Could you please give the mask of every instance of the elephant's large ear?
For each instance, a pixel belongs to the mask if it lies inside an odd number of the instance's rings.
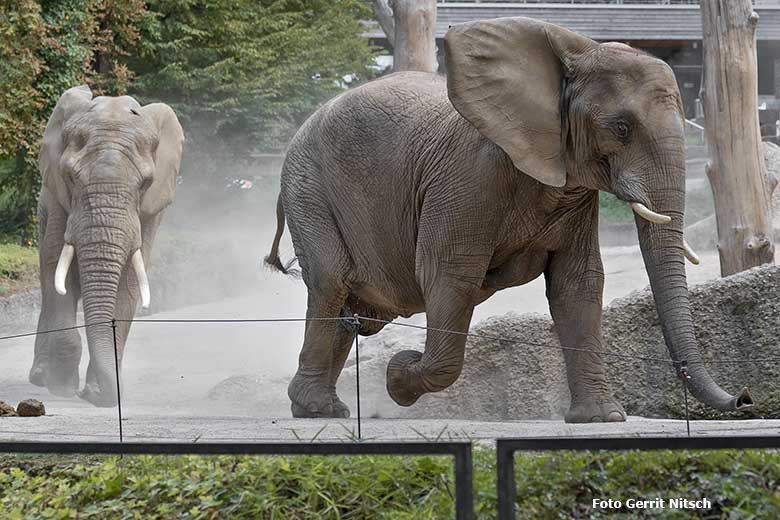
[[[71,198],[70,189],[60,170],[60,160],[65,147],[63,140],[63,129],[67,120],[76,114],[85,111],[90,105],[92,94],[89,88],[85,84],[67,90],[60,97],[48,121],[43,137],[38,162],[39,170],[42,176],[42,184],[55,195],[56,199],[66,211],[70,211]]]
[[[155,169],[152,183],[144,195],[141,205],[141,211],[144,216],[151,216],[157,214],[173,201],[180,164],[184,139],[183,131],[173,110],[167,105],[163,103],[152,103],[141,108],[140,112],[154,123],[158,131],[159,142],[154,155]]]
[[[567,182],[561,143],[560,93],[563,76],[580,55],[597,46],[595,41],[558,26],[521,17],[472,22],[454,26],[446,33],[445,42],[448,94],[456,110],[482,133],[505,151],[518,169],[545,184],[553,186],[562,186]]]

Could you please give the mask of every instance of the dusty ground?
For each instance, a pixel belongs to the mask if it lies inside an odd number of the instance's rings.
[[[204,398],[210,389],[225,378],[256,373],[269,377],[290,376],[294,371],[304,326],[299,323],[178,324],[138,323],[132,329],[123,370],[123,408],[127,438],[222,439],[232,438],[257,439],[311,439],[325,426],[318,438],[334,440],[349,438],[356,427],[355,421],[295,421],[284,413],[289,405],[282,385],[270,385],[268,391],[278,394],[279,410],[243,409],[239,412]],[[49,417],[28,419],[0,419],[0,439],[36,439],[116,438],[116,410],[98,410],[79,400],[58,398],[26,382],[32,358],[33,338],[0,341],[0,399],[14,404],[28,397],[44,401]],[[684,422],[636,420],[620,425],[567,426],[560,422],[478,423],[459,421],[395,421],[374,419],[364,422],[364,436],[409,439],[442,435],[478,438],[511,435],[663,434],[684,432]],[[246,294],[239,298],[154,315],[149,318],[298,318],[305,314],[305,288],[303,283],[271,273],[260,273],[255,280],[248,280]],[[648,284],[638,247],[622,247],[603,250],[606,278],[604,303]],[[474,321],[509,311],[548,313],[542,277],[528,285],[501,292],[476,309]],[[741,433],[780,433],[780,422],[746,421],[735,423],[695,423],[695,434],[739,427]],[[702,266],[688,266],[690,285],[719,275],[717,254],[702,254]],[[410,321],[424,324],[424,316],[415,316]],[[82,378],[86,368],[86,358],[82,363]]]

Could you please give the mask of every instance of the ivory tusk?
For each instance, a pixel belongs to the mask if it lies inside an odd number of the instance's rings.
[[[150,304],[150,288],[142,254],[140,248],[132,255],[132,263],[139,286],[142,306],[144,308],[148,308]]]
[[[57,265],[54,277],[54,284],[56,292],[61,295],[66,295],[67,293],[66,285],[67,275],[74,256],[75,250],[71,244],[63,244],[63,247]]]
[[[671,222],[671,217],[654,212],[642,204],[637,202],[632,202],[630,206],[634,212],[638,214],[641,217],[651,222],[658,224],[667,224]]]
[[[700,260],[699,256],[695,253],[688,243],[683,238],[683,251],[684,255],[692,264],[696,265],[700,265]]]

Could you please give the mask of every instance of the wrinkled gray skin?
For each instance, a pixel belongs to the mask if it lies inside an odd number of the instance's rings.
[[[76,326],[77,300],[82,299],[86,324],[107,322],[113,319],[132,319],[140,302],[139,283],[130,258],[140,248],[147,270],[154,237],[164,209],[173,199],[183,140],[182,130],[174,113],[166,104],[152,104],[142,107],[131,97],[93,97],[88,87],[71,88],[62,95],[48,123],[39,160],[43,183],[38,205],[40,273],[42,308],[38,324],[38,331]],[[38,335],[29,381],[60,396],[79,396],[97,406],[115,406],[117,401],[114,348],[111,326],[104,324],[85,328],[90,356],[84,388],[79,392],[79,365],[82,351],[81,338],[76,330]],[[76,254],[67,272],[65,296],[55,291],[55,272],[64,244],[73,245]],[[120,367],[130,323],[118,322],[116,328]]]
[[[687,360],[690,390],[699,400],[724,411],[750,406],[749,393],[731,396],[715,384],[703,366],[693,330],[684,266],[682,234],[685,171],[681,103],[673,72],[662,61],[619,44],[600,44],[562,28],[524,18],[506,18],[454,26],[444,39],[449,78],[413,72],[390,75],[340,95],[315,113],[292,140],[282,172],[277,235],[267,262],[286,272],[277,252],[286,217],[309,296],[307,318],[362,315],[385,320],[426,311],[428,329],[424,353],[403,351],[396,354],[387,366],[387,390],[397,404],[410,407],[423,393],[441,391],[457,380],[463,366],[465,336],[435,330],[468,331],[473,307],[503,288],[525,284],[544,273],[550,308],[562,345],[571,349],[564,352],[572,400],[566,422],[625,421],[625,413],[606,381],[601,336],[603,273],[597,232],[598,190],[609,192],[627,202],[638,202],[673,219],[664,226],[636,217],[640,242],[667,345],[674,360]],[[339,321],[309,321],[296,375],[288,387],[294,417],[347,417],[350,409],[336,396],[335,385],[353,341],[353,333]],[[359,333],[366,336],[378,332],[385,323],[362,320]]]

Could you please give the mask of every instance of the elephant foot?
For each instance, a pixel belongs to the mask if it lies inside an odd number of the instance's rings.
[[[46,387],[46,373],[47,371],[44,365],[40,364],[34,364],[29,373],[28,379],[30,383],[36,386],[42,387]]]
[[[411,350],[405,350],[395,354],[388,363],[386,370],[386,388],[389,395],[398,405],[406,407],[410,406],[415,403],[424,392],[416,385],[420,378],[418,374],[413,373],[413,368],[419,363],[422,358],[422,353]]]
[[[626,414],[621,405],[613,399],[607,400],[595,400],[577,403],[573,403],[565,416],[565,423],[617,422],[624,422],[626,419]]]
[[[340,399],[336,393],[334,388],[332,391],[332,398],[334,413],[334,417],[341,418],[350,418],[350,410],[348,406]]]
[[[75,396],[78,389],[79,381],[78,365],[74,368],[66,368],[52,369],[42,364],[36,364],[31,368],[28,379],[31,384],[41,387],[46,387],[51,394],[62,397],[71,397]]]
[[[321,378],[313,376],[303,376],[298,371],[288,386],[288,395],[291,401],[291,411],[294,418],[349,418],[349,408],[335,395],[335,389],[331,389],[321,383]]]
[[[117,405],[117,401],[116,396],[113,392],[109,393],[101,391],[97,384],[91,383],[87,383],[81,391],[77,392],[78,397],[92,404],[97,407],[113,407]]]

